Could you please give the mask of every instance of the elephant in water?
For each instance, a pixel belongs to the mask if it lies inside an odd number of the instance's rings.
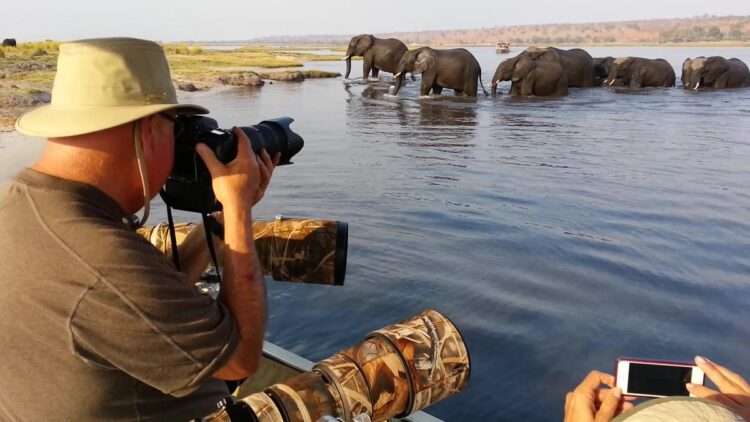
[[[614,86],[620,83],[631,88],[654,87],[671,87],[675,86],[676,76],[673,68],[665,59],[650,59],[635,57],[626,57],[624,58],[618,58],[612,63],[606,84],[610,86]]]
[[[462,48],[443,50],[438,50],[427,47],[417,49],[406,52],[402,57],[398,65],[396,72],[397,83],[394,91],[394,95],[398,94],[406,73],[422,74],[420,93],[423,96],[429,95],[430,91],[436,94],[440,94],[444,88],[453,89],[456,95],[477,96],[478,80],[486,96],[487,94],[481,79],[481,68],[475,57],[467,50]]]
[[[354,56],[363,56],[363,78],[368,79],[371,70],[373,78],[377,78],[380,70],[392,73],[396,73],[396,69],[401,58],[407,50],[406,44],[397,39],[381,39],[369,34],[362,34],[352,38],[348,47],[345,58],[347,64],[346,69],[345,79],[348,79],[351,71],[351,58]]]
[[[569,87],[590,87],[594,86],[594,64],[592,56],[583,49],[575,49],[565,50],[552,47],[545,48],[529,47],[523,54],[527,54],[533,59],[560,63],[566,73]]]
[[[603,86],[609,75],[610,68],[614,62],[616,58],[608,56],[609,57],[593,58],[594,72],[594,86]]]
[[[683,64],[682,80],[683,86],[687,89],[712,88],[717,89],[750,87],[750,71],[745,63],[738,59],[734,58],[728,60],[722,57],[715,56],[713,57],[697,57],[693,59],[687,58]]]
[[[493,92],[496,92],[496,86],[499,81],[506,81],[512,79],[512,74],[517,62],[524,57],[528,57],[536,61],[546,61],[560,64],[566,74],[566,79],[569,87],[590,87],[594,86],[594,64],[593,59],[585,50],[579,49],[563,50],[552,47],[544,48],[531,47],[515,57],[507,60],[501,63],[498,67],[493,78]],[[519,90],[521,86],[514,83],[511,89],[511,95],[520,95]]]
[[[504,61],[498,67],[492,81],[492,94],[496,94],[497,84],[503,80],[512,80],[512,86],[510,94],[514,96],[567,96],[569,83],[567,73],[559,62],[540,59],[534,59],[529,55],[522,55],[518,57]]]
[[[10,39],[4,39],[2,42],[2,46],[5,47],[16,47],[17,45],[16,40],[12,38],[8,38]]]

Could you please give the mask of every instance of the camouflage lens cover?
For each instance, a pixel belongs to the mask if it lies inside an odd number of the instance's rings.
[[[169,228],[168,224],[161,223],[152,227],[142,227],[137,229],[137,233],[148,241],[161,252],[167,256],[171,256],[171,242],[169,234]],[[181,245],[190,232],[197,226],[192,223],[179,223],[175,225],[175,229],[177,244]]]
[[[265,391],[282,409],[282,413],[286,422],[314,422],[325,416],[340,417],[339,407],[327,384],[321,374],[316,372],[306,372],[270,387]]]
[[[241,399],[241,400],[249,405],[256,415],[258,422],[284,422],[284,420],[274,401],[266,393],[256,393]]]
[[[274,280],[281,281],[343,286],[345,279],[348,249],[348,225],[342,222],[325,220],[278,218],[269,221],[257,220],[253,222],[253,229],[256,249],[264,274],[271,275]],[[138,233],[166,255],[171,257],[171,242],[167,223],[138,229]],[[175,223],[176,240],[182,252],[189,234],[195,229],[202,227],[193,223]],[[194,248],[206,248],[205,235],[191,237],[190,246]],[[222,251],[220,240],[215,239],[218,254]]]
[[[375,331],[370,335],[386,337],[400,352],[406,362],[414,394],[412,405],[406,414],[419,410],[460,391],[468,383],[470,372],[470,361],[468,351],[460,333],[453,323],[437,311],[427,310],[413,318]]]
[[[315,365],[314,370],[321,372],[337,391],[341,401],[343,409],[341,414],[344,422],[351,422],[353,418],[363,413],[372,418],[373,411],[370,396],[369,388],[363,374],[355,363],[348,357],[339,352]]]
[[[343,285],[345,276],[348,241],[348,227],[346,223],[324,220],[278,218],[272,221],[257,221],[253,223],[254,236],[260,262],[266,273],[270,273],[274,280],[281,281],[338,285]]]
[[[404,361],[400,353],[386,338],[378,336],[368,338],[358,345],[340,352],[354,361],[361,370],[368,384],[373,411],[373,422],[385,421],[394,416],[406,414],[411,407],[411,391],[410,378]]]

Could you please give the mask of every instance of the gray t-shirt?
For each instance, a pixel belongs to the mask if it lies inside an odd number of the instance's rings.
[[[17,176],[0,202],[0,420],[5,421],[173,421],[182,421],[208,414],[227,392],[226,385],[210,376],[225,363],[237,345],[238,335],[233,318],[223,305],[200,293],[184,279],[167,258],[123,223],[124,214],[115,201],[93,186],[58,178],[28,169]]]

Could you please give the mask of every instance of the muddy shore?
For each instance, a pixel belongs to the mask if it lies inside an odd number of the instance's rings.
[[[242,86],[260,89],[267,83],[300,83],[307,79],[340,77],[339,73],[302,68],[306,62],[342,60],[339,56],[325,56],[312,53],[308,54],[261,47],[244,48],[228,51],[213,51],[191,46],[174,46],[166,45],[165,49],[171,67],[173,82],[177,90],[188,91],[202,91],[224,86]],[[49,42],[20,44],[17,48],[5,47],[0,48],[0,132],[13,131],[16,119],[26,111],[50,102],[52,85],[56,68],[58,43]]]

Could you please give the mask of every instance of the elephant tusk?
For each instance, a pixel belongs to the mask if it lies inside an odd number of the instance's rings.
[[[348,60],[353,56],[348,55],[346,56],[345,56],[343,60]]]
[[[609,86],[613,86],[615,82],[614,78],[613,80],[611,80],[608,84]]]
[[[701,84],[700,82],[701,81],[697,82],[695,87],[694,90],[698,90],[699,89]]]
[[[393,76],[396,78],[400,78],[403,73],[404,72],[399,72]]]

